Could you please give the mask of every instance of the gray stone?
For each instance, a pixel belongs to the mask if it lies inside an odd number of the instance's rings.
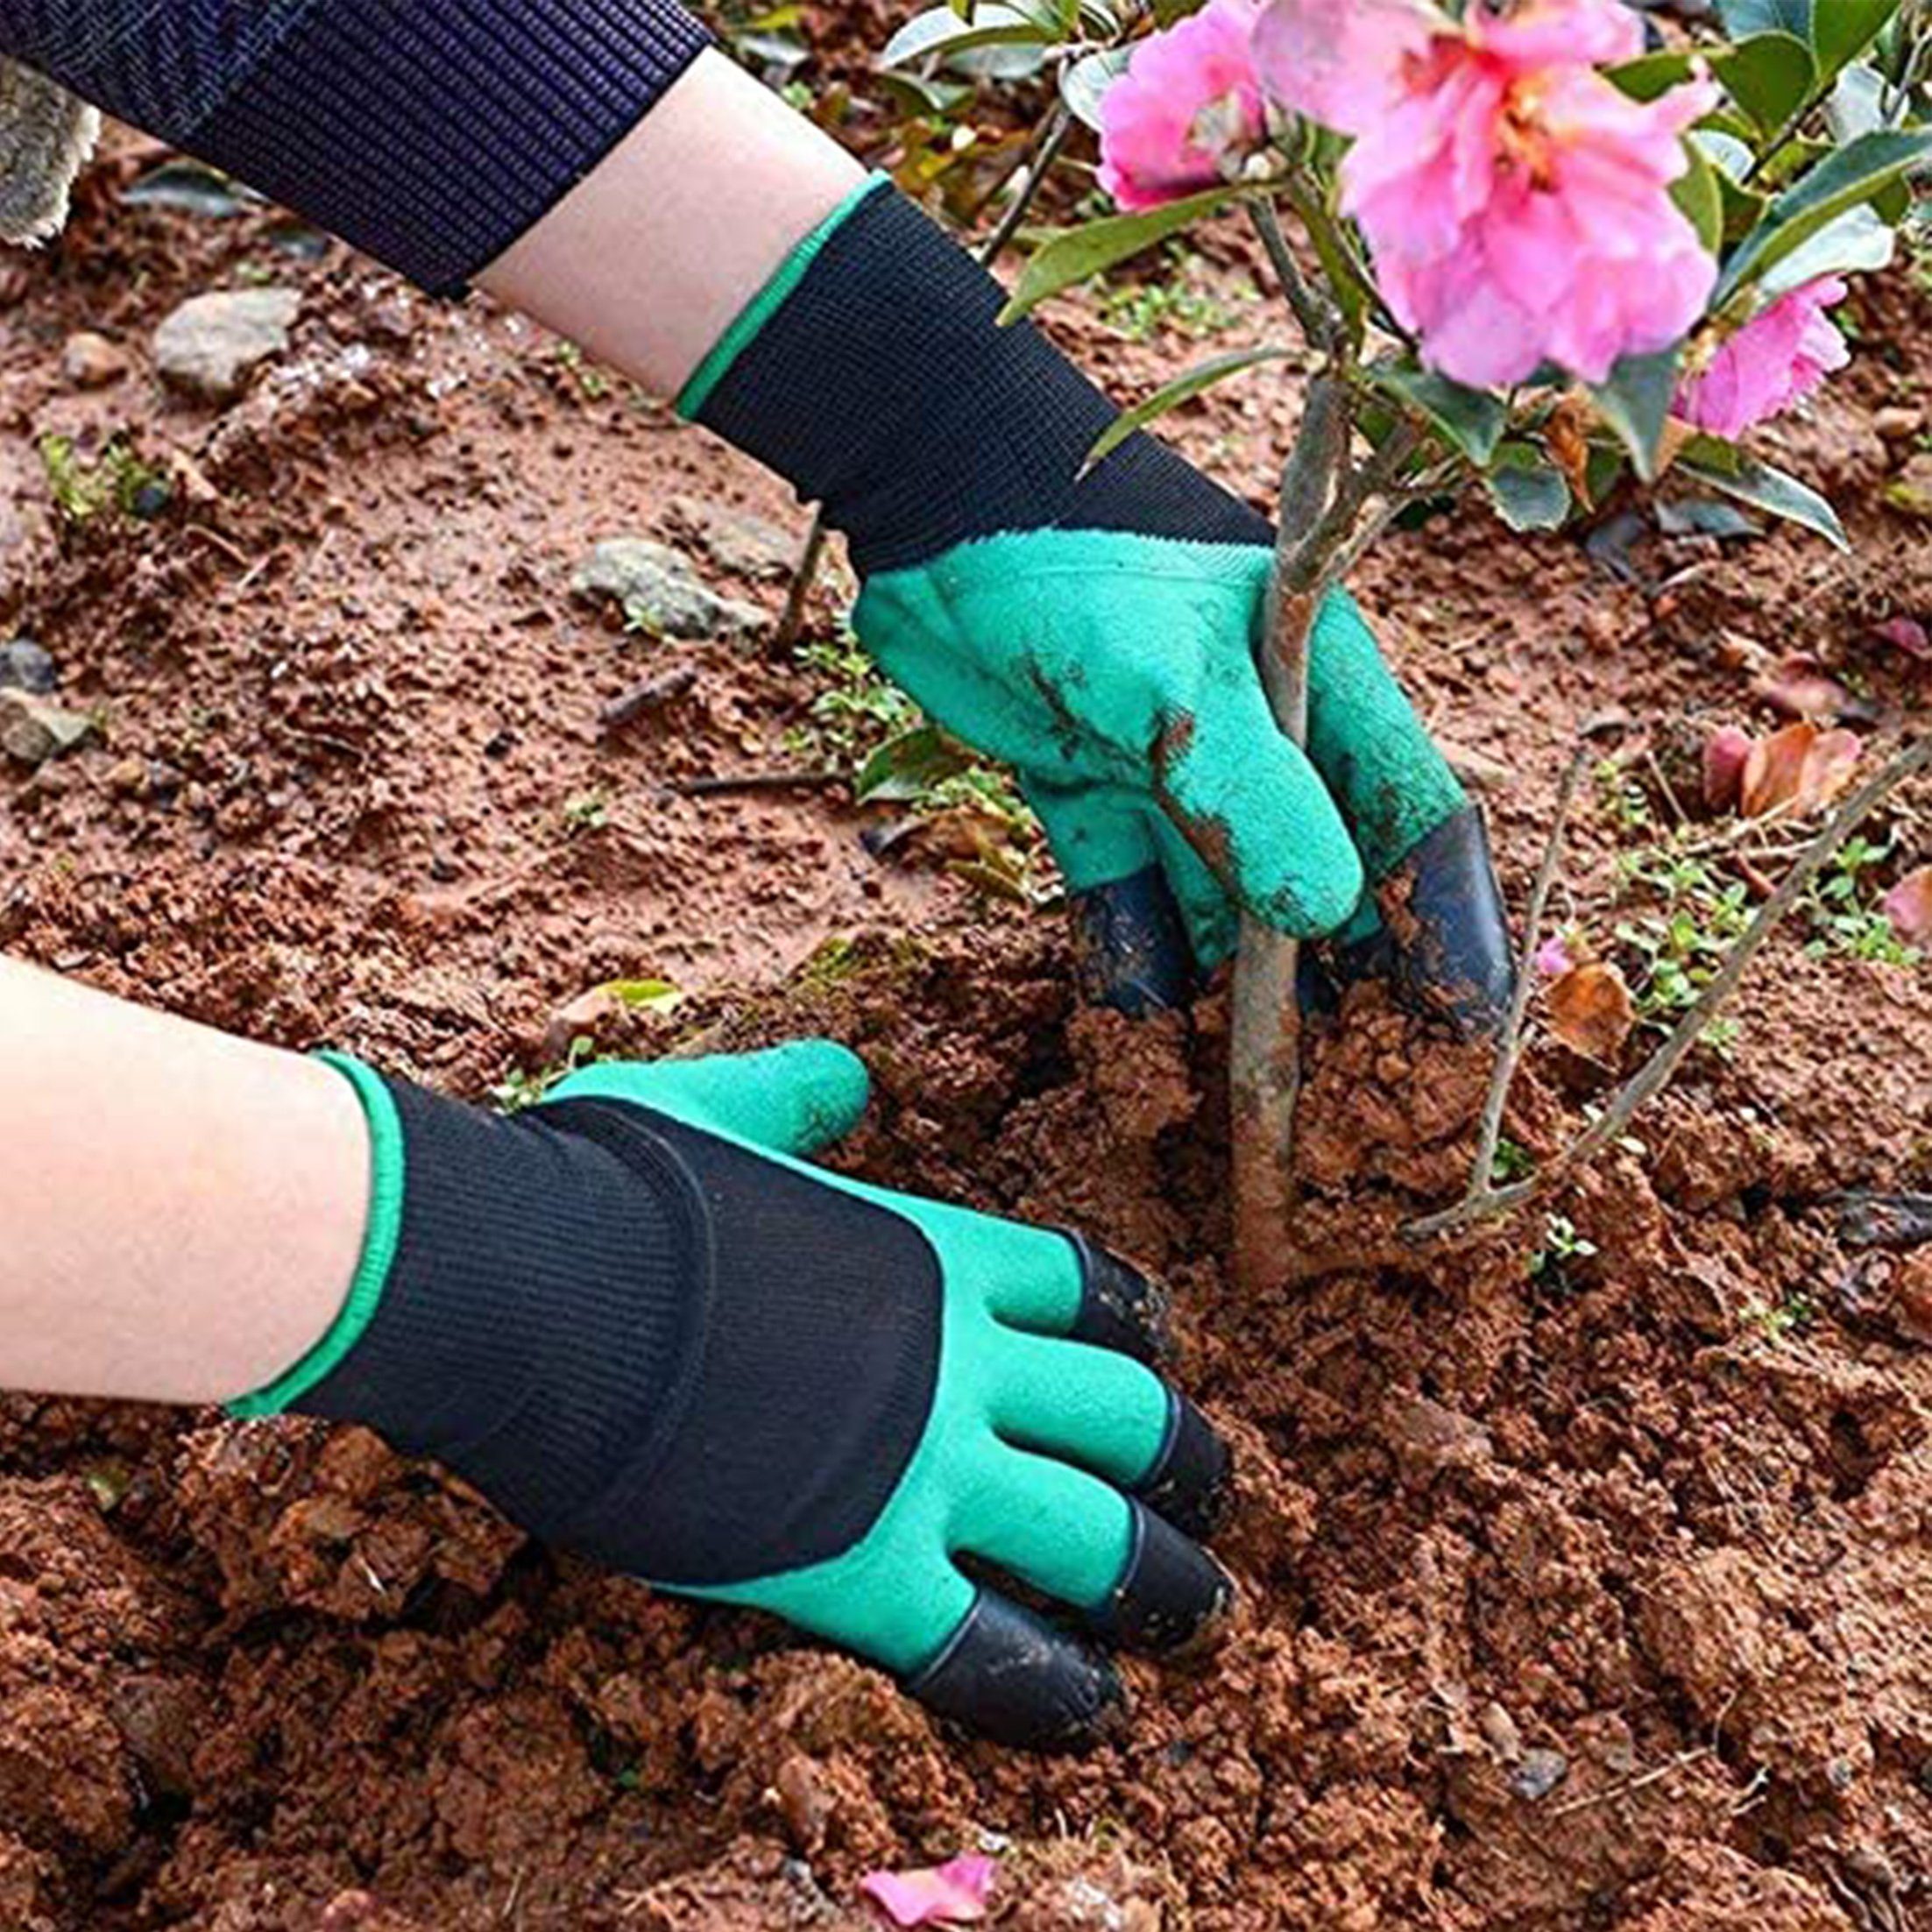
[[[721,597],[701,580],[687,556],[669,546],[636,537],[619,537],[599,543],[572,576],[572,592],[585,602],[619,605],[630,625],[647,634],[690,640],[743,638],[763,629],[769,619],[759,607]]]
[[[744,578],[779,581],[790,577],[803,546],[803,536],[743,509],[690,496],[672,497],[667,507],[672,521],[718,569]]]
[[[242,393],[258,365],[285,350],[302,300],[298,291],[282,287],[209,293],[187,301],[162,322],[155,336],[156,364],[162,377],[176,387],[200,399],[216,403],[230,401]]]
[[[50,655],[35,640],[22,635],[0,647],[0,690],[16,690],[43,697],[53,691],[58,683],[58,670]]]
[[[0,751],[21,763],[37,767],[76,748],[94,733],[95,721],[89,715],[62,709],[31,693],[16,690],[0,690]]]
[[[1511,1788],[1519,1796],[1529,1801],[1537,1801],[1546,1796],[1567,1777],[1568,1767],[1567,1758],[1560,1752],[1544,1747],[1526,1751],[1510,1778]]]

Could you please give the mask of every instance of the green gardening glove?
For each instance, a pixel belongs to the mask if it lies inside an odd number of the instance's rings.
[[[1147,1365],[1159,1345],[1162,1298],[1139,1274],[1079,1239],[873,1188],[806,1162],[855,1125],[867,1098],[866,1071],[843,1047],[812,1042],[740,1058],[586,1069],[526,1115],[501,1121],[340,1062],[363,1097],[377,1154],[368,1252],[343,1320],[312,1356],[244,1412],[290,1408],[375,1426],[404,1451],[437,1456],[544,1539],[681,1593],[768,1610],[882,1666],[936,1710],[1008,1742],[1047,1747],[1086,1742],[1120,1714],[1120,1681],[1091,1644],[1168,1650],[1199,1635],[1228,1607],[1228,1581],[1192,1539],[1210,1528],[1227,1495],[1228,1453],[1204,1420]],[[967,1571],[1000,1573],[1051,1600],[1086,1640],[1023,1608]]]
[[[695,376],[680,405],[824,502],[864,582],[853,622],[867,651],[944,725],[1016,770],[1076,896],[1135,894],[1173,924],[1204,967],[1231,951],[1240,912],[1303,938],[1345,931],[1344,964],[1360,971],[1389,963],[1372,895],[1411,867],[1433,884],[1401,894],[1416,913],[1441,909],[1448,931],[1404,922],[1416,972],[1481,1008],[1506,1004],[1509,947],[1479,822],[1346,596],[1332,598],[1313,638],[1308,753],[1288,744],[1271,718],[1255,665],[1275,540],[1267,522],[1145,434],[1132,436],[1087,472],[1085,460],[1117,412],[1030,324],[999,327],[1000,287],[902,199],[878,183],[856,195],[798,250]],[[1103,943],[1135,947],[1101,919]]]

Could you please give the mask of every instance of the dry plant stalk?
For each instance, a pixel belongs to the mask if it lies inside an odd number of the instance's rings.
[[[1662,1044],[1624,1086],[1591,1126],[1526,1179],[1499,1190],[1490,1184],[1496,1144],[1485,1135],[1465,1196],[1451,1208],[1411,1223],[1403,1231],[1407,1241],[1421,1242],[1466,1232],[1529,1203],[1621,1137],[1639,1109],[1666,1089],[1688,1053],[1731,998],[1753,958],[1829,862],[1872,815],[1904,784],[1932,765],[1932,736],[1906,745],[1887,766],[1843,803],[1809,843],[1727,955],[1723,966]],[[1519,1023],[1504,1037],[1486,1123],[1492,1109],[1498,1131],[1508,1092],[1522,1055],[1524,1035]],[[1519,971],[1527,984],[1539,938],[1539,909],[1528,925]],[[1553,834],[1553,852],[1561,835],[1561,813]],[[1518,999],[1518,1011],[1527,1006],[1525,994]]]

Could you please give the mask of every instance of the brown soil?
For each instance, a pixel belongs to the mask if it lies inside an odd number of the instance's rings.
[[[598,536],[671,529],[679,494],[801,520],[770,482],[623,389],[591,396],[548,343],[484,308],[436,312],[352,261],[275,255],[265,223],[110,212],[110,188],[142,161],[124,144],[58,257],[8,266],[0,332],[0,610],[48,646],[104,740],[0,794],[0,941],[106,988],[301,1048],[327,1039],[466,1094],[537,1064],[551,1013],[612,974],[671,977],[698,996],[671,1024],[633,1016],[605,1040],[649,1051],[697,1027],[727,1047],[822,1026],[866,1051],[881,1101],[848,1158],[883,1182],[1087,1229],[1166,1275],[1183,1308],[1185,1377],[1242,1447],[1238,1628],[1191,1671],[1129,1666],[1139,1722],[1123,1744],[1045,1765],[943,1737],[880,1678],[754,1617],[684,1606],[534,1550],[470,1494],[357,1433],[14,1398],[0,1401],[0,1924],[21,1932],[861,1926],[860,1872],[998,1847],[1000,1923],[1016,1928],[1879,1928],[1932,1924],[1932,1284],[1925,1258],[1848,1251],[1822,1196],[1932,1180],[1928,973],[1807,953],[1787,936],[1751,980],[1729,1058],[1701,1053],[1631,1145],[1552,1204],[1596,1250],[1532,1279],[1541,1214],[1460,1251],[1405,1255],[1383,1238],[1396,1218],[1456,1192],[1483,1068],[1367,999],[1318,1050],[1309,1106],[1310,1228],[1358,1256],[1288,1295],[1244,1303],[1225,1277],[1224,1008],[1143,1028],[1076,1010],[1057,924],[866,850],[839,794],[690,799],[669,781],[775,764],[812,684],[744,646],[627,644],[569,601],[569,568]],[[1752,648],[1810,651],[1850,671],[1894,718],[1928,695],[1865,640],[1874,620],[1932,612],[1932,560],[1881,496],[1891,455],[1864,428],[1877,406],[1919,407],[1932,315],[1902,279],[1864,309],[1858,367],[1801,440],[1803,463],[1832,471],[1859,541],[1855,563],[1801,539],[1640,547],[1651,589],[1612,582],[1571,544],[1520,542],[1479,521],[1398,541],[1362,587],[1431,719],[1502,774],[1489,796],[1507,882],[1519,904],[1578,723],[1614,709],[1669,762],[1697,718],[1751,716]],[[176,299],[261,263],[306,293],[296,348],[247,400],[218,415],[167,402],[147,365],[151,329]],[[58,528],[33,441],[120,429],[193,464],[188,497],[157,521]],[[1289,385],[1222,397],[1182,419],[1181,440],[1258,495],[1294,400]],[[1510,1130],[1532,1151],[1556,1146],[1607,1077],[1539,1045]],[[1580,815],[1566,911],[1608,938],[1617,848],[1642,840],[1594,793]],[[1171,333],[1132,344],[1079,309],[1068,339],[1124,388],[1198,352]],[[600,738],[598,709],[675,649],[699,677],[673,712]],[[85,326],[129,345],[132,373],[83,393],[59,375],[62,342]],[[1230,233],[1204,272],[1231,288],[1246,258]],[[608,824],[571,830],[566,802],[605,794]],[[1891,821],[1923,857],[1923,793]]]

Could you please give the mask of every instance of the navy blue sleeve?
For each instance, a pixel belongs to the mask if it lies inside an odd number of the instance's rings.
[[[437,293],[454,293],[536,223],[622,140],[711,40],[702,24],[674,0],[0,0],[0,53],[37,68],[106,111],[203,158]]]

